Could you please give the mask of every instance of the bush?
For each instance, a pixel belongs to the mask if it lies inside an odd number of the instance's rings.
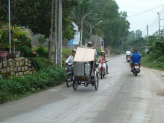
[[[52,62],[48,61],[50,60],[42,57],[36,57],[34,58],[30,58],[30,59],[32,63],[36,69],[36,70],[40,70],[45,68],[48,67],[54,66]]]
[[[71,54],[72,56],[72,49],[63,48],[62,50],[62,54],[63,58],[68,58]]]
[[[96,49],[98,57],[100,54],[101,56],[101,50],[97,48]]]
[[[164,55],[163,55],[156,60],[159,62],[163,62],[164,64]]]
[[[111,48],[110,51],[111,55],[113,53],[117,55],[119,54],[117,49],[115,48]]]
[[[36,47],[35,50],[36,52],[39,56],[40,57],[48,58],[48,48],[47,50],[44,46],[40,45]]]
[[[38,38],[37,38],[40,45],[44,44],[46,41],[46,39],[44,35],[40,35],[42,36],[38,36]]]
[[[35,53],[37,52],[35,52],[26,46],[24,45],[22,45],[19,50],[19,52],[20,50],[24,58],[25,57],[36,57],[39,56]]]
[[[17,95],[24,95],[28,93],[33,93],[37,91],[37,90],[44,89],[48,87],[57,85],[59,84],[65,79],[64,68],[56,67],[49,67],[45,69],[43,69],[41,70],[32,75],[27,75],[24,77],[17,77],[15,76],[11,79],[0,79],[0,103],[4,102],[5,101],[13,98],[14,99],[15,99]]]

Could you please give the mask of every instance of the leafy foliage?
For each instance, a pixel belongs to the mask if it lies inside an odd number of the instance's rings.
[[[47,50],[44,46],[40,45],[38,46],[33,50],[40,56],[38,57],[41,57],[48,58],[48,48]]]
[[[19,95],[23,95],[29,93],[33,93],[39,91],[40,89],[44,89],[48,87],[57,85],[61,83],[65,78],[64,69],[59,67],[49,67],[44,69],[43,69],[39,71],[32,75],[27,75],[24,77],[17,77],[15,76],[11,79],[0,79],[0,103],[1,103],[8,100],[13,99],[17,99],[18,94]]]
[[[53,66],[53,63],[48,60],[48,59],[41,57],[36,57],[34,58],[30,58],[30,59],[35,67],[37,71],[38,71],[45,68],[52,66]]]
[[[39,38],[37,38],[40,45],[44,44],[46,41],[46,40],[45,36],[41,35],[39,36],[37,37]]]
[[[52,0],[29,0],[19,0],[15,1],[12,0],[11,3],[11,22],[12,26],[16,24],[17,25],[24,26],[30,28],[34,34],[40,34],[45,35],[46,38],[50,36],[50,35],[51,22]],[[68,37],[68,35],[69,34],[65,33],[69,31],[64,32],[71,24],[71,20],[70,22],[69,17],[72,11],[73,7],[77,5],[77,0],[62,0],[63,4],[63,30],[64,34],[63,36],[67,38],[70,38],[72,37],[74,33],[72,33],[70,37]],[[1,7],[0,8],[0,20],[5,21],[3,22],[8,22],[8,1],[4,0],[0,0],[0,5],[4,7]],[[73,27],[70,29],[73,30]]]

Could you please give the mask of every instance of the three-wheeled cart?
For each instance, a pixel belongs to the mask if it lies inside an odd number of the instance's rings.
[[[99,82],[99,78],[98,74],[96,70],[95,55],[95,49],[81,48],[77,48],[76,54],[74,60],[73,72],[74,76],[73,87],[74,90],[77,90],[78,85],[82,85],[82,84],[86,87],[90,84],[94,86],[95,87],[95,91],[99,90],[98,89]]]

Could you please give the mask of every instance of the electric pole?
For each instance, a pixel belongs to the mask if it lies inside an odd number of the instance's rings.
[[[51,33],[50,37],[49,50],[49,60],[52,61],[52,45],[53,39],[53,35],[54,29],[53,31],[54,18],[54,0],[52,0],[52,6],[51,19]]]
[[[148,40],[148,24],[147,26],[147,42]]]
[[[59,0],[59,12],[58,12],[59,14],[58,19],[59,17],[58,22],[58,63],[62,68],[62,0]]]
[[[91,41],[92,31],[92,26],[94,25],[90,24],[90,39]]]
[[[159,37],[160,35],[160,13],[158,11],[157,15],[158,14],[159,26]]]
[[[57,61],[58,57],[57,52],[57,48],[58,44],[57,46],[58,42],[58,8],[59,4],[58,1],[60,0],[55,0],[55,62],[57,66]]]
[[[11,22],[10,9],[10,0],[8,0],[8,9],[9,21],[9,45],[11,45],[11,28],[10,30],[11,26]],[[11,53],[11,47],[9,50],[9,53]]]
[[[82,18],[81,25],[81,36],[80,47],[82,46],[82,42],[83,30],[83,20]]]

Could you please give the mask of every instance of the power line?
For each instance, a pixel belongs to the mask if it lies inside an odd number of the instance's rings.
[[[128,18],[134,17],[142,14],[150,11],[158,8],[159,7],[164,6],[164,5],[160,5],[162,6],[158,6],[149,10],[139,13],[135,15],[129,16]]]

